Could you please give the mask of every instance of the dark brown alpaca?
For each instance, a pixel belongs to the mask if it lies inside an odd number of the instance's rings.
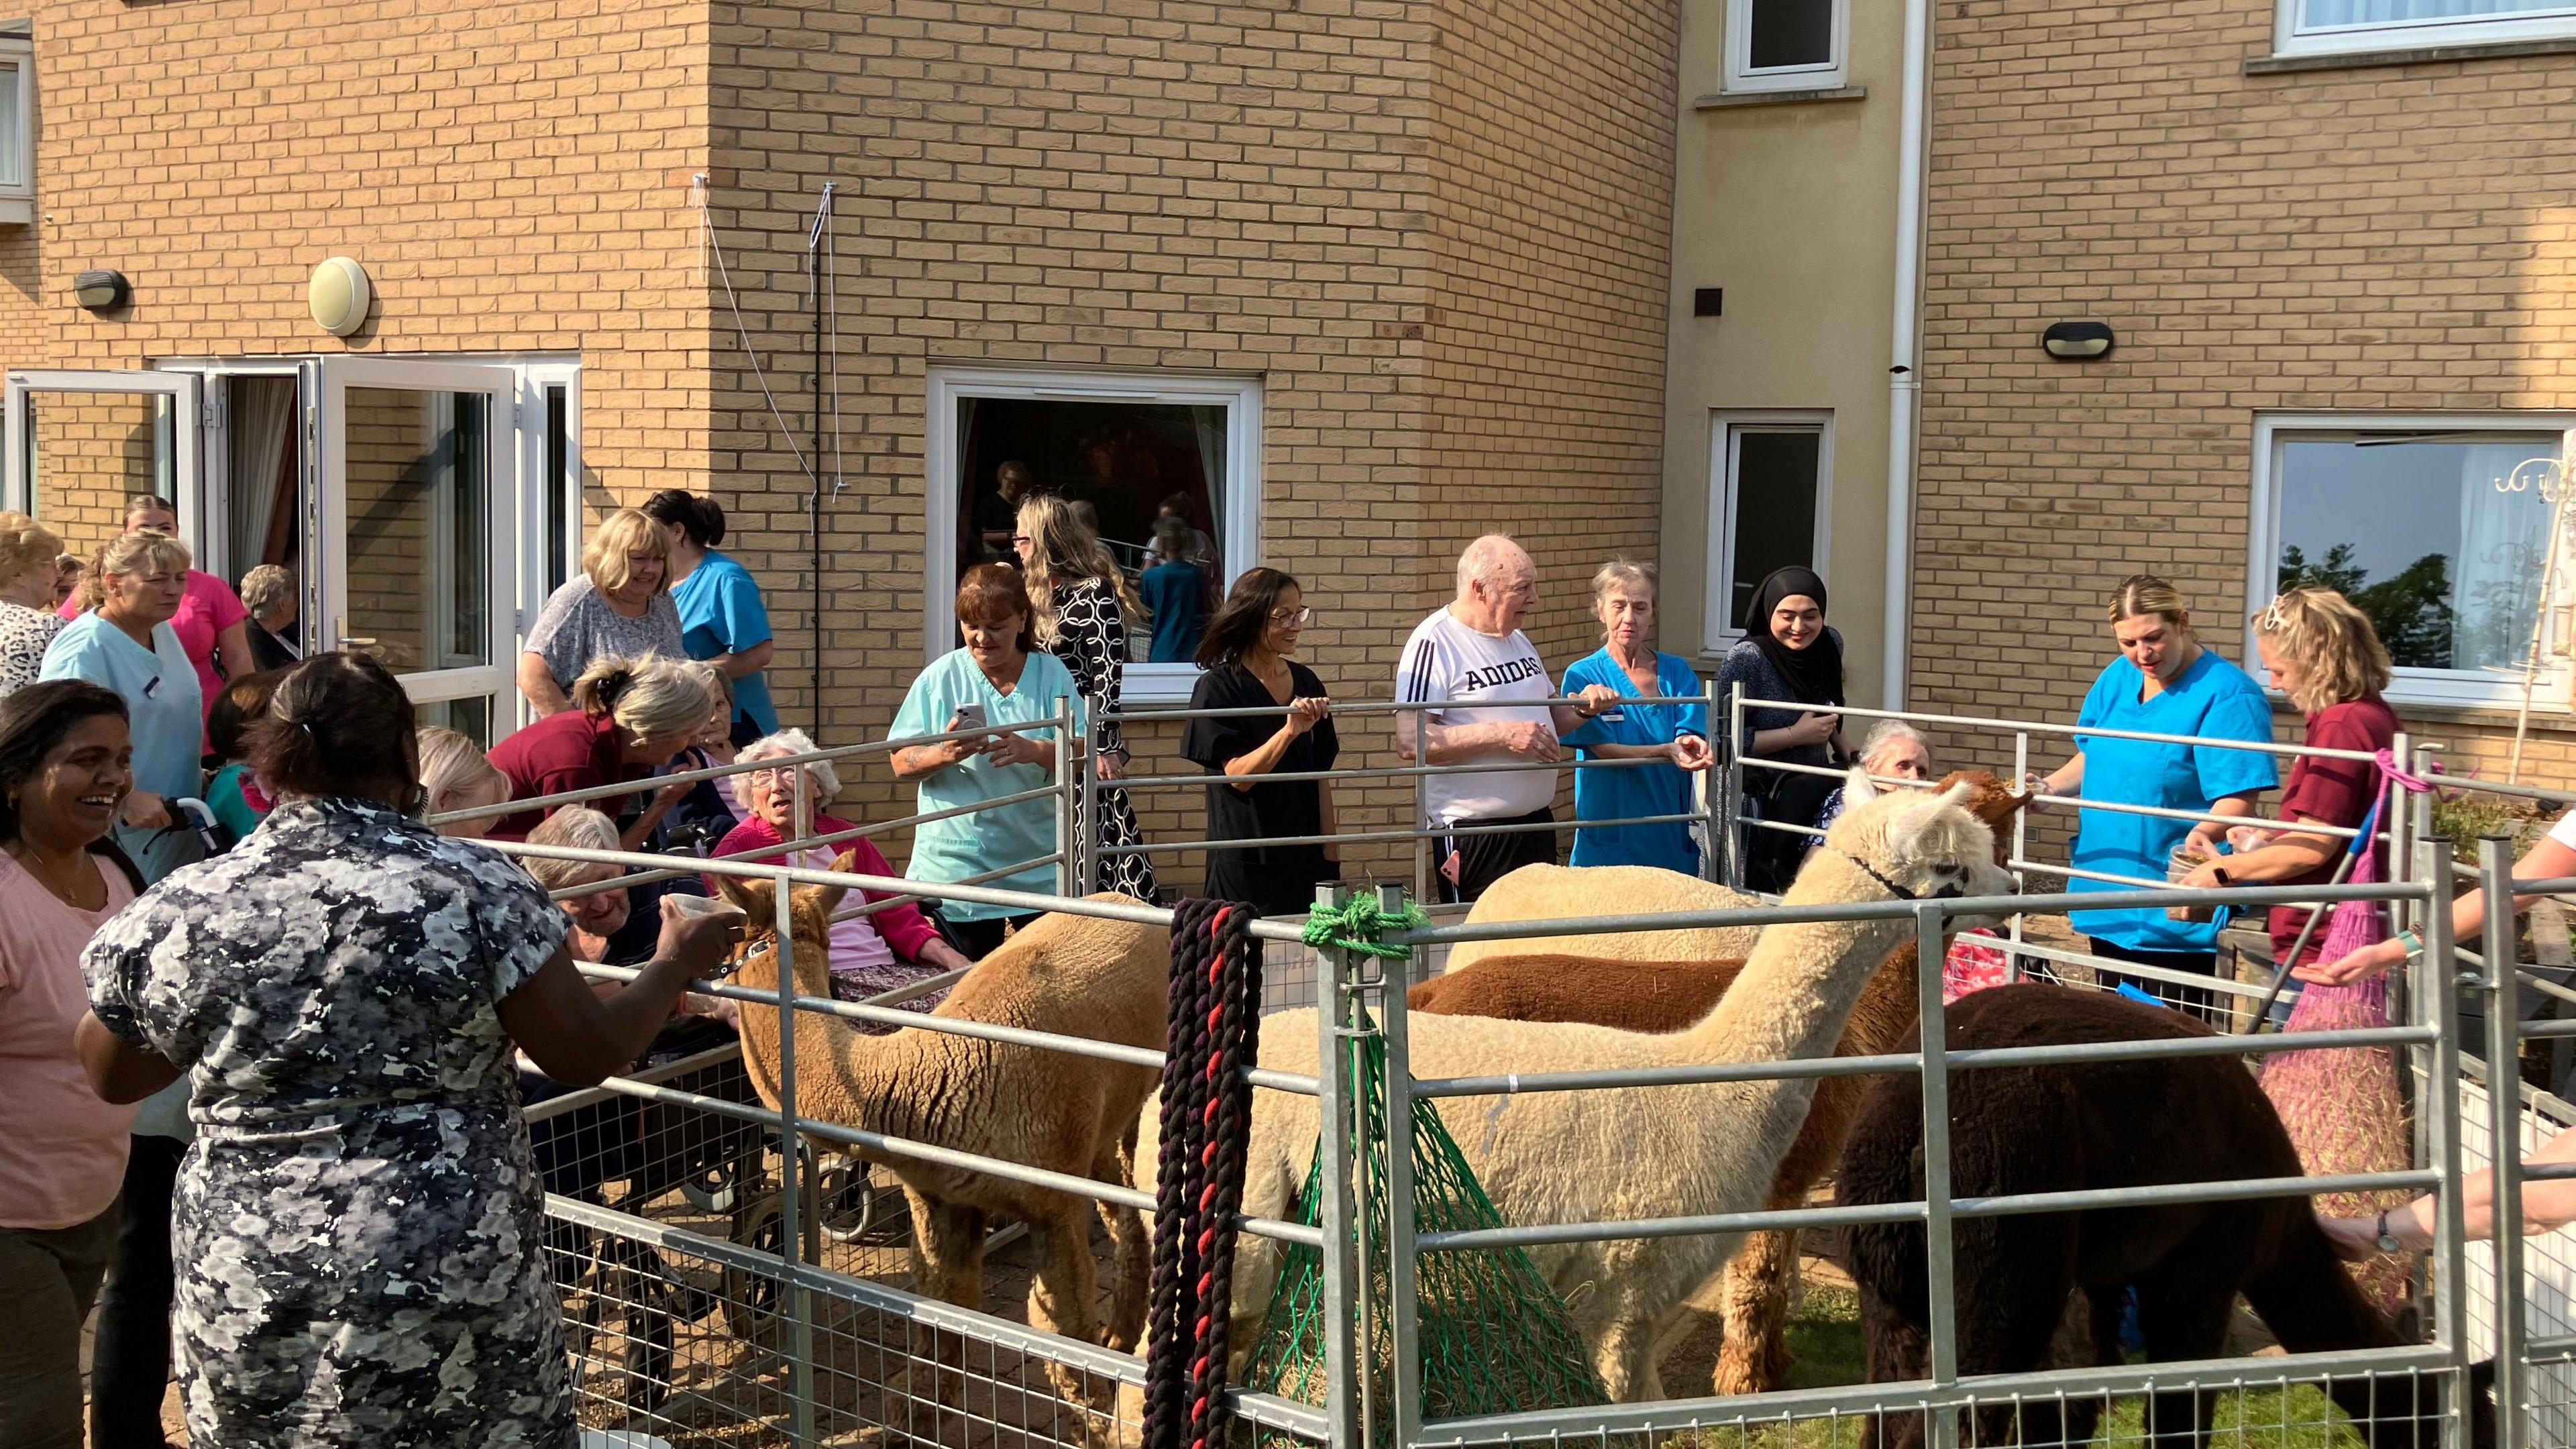
[[[2118,1363],[2118,1307],[2124,1287],[2135,1286],[2150,1361],[2216,1358],[2240,1290],[2286,1349],[2303,1352],[2398,1345],[2408,1339],[2364,1298],[2316,1225],[2307,1196],[2111,1210],[1958,1219],[1953,1274],[1961,1374],[2023,1373],[2054,1366],[2049,1349],[2076,1288],[2088,1292],[2094,1362]],[[2302,1175],[2296,1152],[2254,1077],[2234,1055],[2195,1058],[1963,1070],[1950,1076],[1953,1192],[1962,1197]],[[2205,1036],[2212,1028],[2173,1011],[2059,986],[2014,985],[1972,994],[1947,1012],[1950,1050]],[[1850,1263],[1859,1287],[1873,1383],[1927,1376],[1927,1294],[1921,1226],[1874,1225],[1850,1229]],[[1911,1074],[1874,1079],[1840,1165],[1839,1198],[1846,1204],[1894,1204],[1923,1198],[1921,1081]],[[2331,1397],[2363,1424],[2374,1449],[2429,1449],[2441,1441],[2432,1385],[2401,1374],[2333,1385]],[[2099,1418],[2099,1399],[2027,1400],[1980,1411],[1970,1443],[2086,1444]],[[2216,1394],[2185,1389],[2151,1395],[2146,1429],[2159,1449],[2205,1444]],[[1887,1415],[1864,1431],[1864,1449],[1922,1445],[1923,1414]]]
[[[1490,957],[1410,989],[1407,1004],[1412,1011],[1521,1020],[1583,1022],[1648,1033],[1674,1033],[1703,1019],[1730,987],[1743,964],[1739,959],[1684,966],[1618,961],[1552,953]],[[1782,1386],[1790,1360],[1784,1343],[1790,1273],[1795,1269],[1794,1234],[1753,1233],[1727,1268],[1717,1305],[1725,1333],[1713,1374],[1714,1391],[1720,1395],[1758,1393]],[[1766,1209],[1798,1207],[1833,1166],[1862,1097],[1864,1078],[1838,1077],[1819,1080],[1806,1121],[1775,1179]],[[1919,1011],[1917,947],[1909,941],[1892,953],[1863,991],[1835,1051],[1848,1056],[1885,1054],[1914,1025]],[[2007,858],[2011,820],[2026,800],[1983,771],[1959,771],[1939,782],[1942,790],[1964,780],[1976,788],[1967,808],[1997,832],[1997,862]]]

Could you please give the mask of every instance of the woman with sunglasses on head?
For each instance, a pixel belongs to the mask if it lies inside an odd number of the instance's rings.
[[[1292,659],[1311,613],[1293,576],[1264,566],[1242,574],[1204,634],[1196,660],[1204,670],[1189,702],[1192,711],[1259,709],[1262,714],[1193,717],[1184,736],[1182,754],[1223,781],[1208,785],[1208,840],[1249,841],[1249,845],[1208,851],[1207,896],[1250,902],[1265,915],[1302,913],[1312,902],[1314,884],[1338,877],[1335,848],[1310,839],[1336,833],[1331,781],[1263,781],[1263,776],[1331,770],[1339,745],[1324,688],[1312,670]]]
[[[1095,531],[1059,494],[1033,494],[1021,504],[1013,542],[1022,562],[1035,642],[1057,657],[1072,675],[1092,717],[1092,759],[1101,787],[1094,793],[1097,844],[1102,847],[1091,888],[1152,901],[1158,886],[1149,856],[1108,852],[1141,844],[1141,833],[1125,791],[1113,785],[1129,763],[1119,722],[1099,717],[1118,711],[1128,653],[1126,618],[1144,616],[1145,608]]]

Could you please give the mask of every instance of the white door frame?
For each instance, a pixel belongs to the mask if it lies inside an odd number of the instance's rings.
[[[313,455],[320,460],[319,517],[310,519],[307,554],[342,562],[348,525],[346,456],[340,445],[347,428],[347,390],[353,386],[433,393],[480,393],[486,397],[487,557],[487,664],[430,670],[400,676],[415,704],[491,696],[497,727],[514,695],[518,632],[516,610],[507,605],[519,596],[521,566],[516,542],[521,511],[516,421],[521,383],[517,370],[507,367],[345,355],[319,359],[319,415]],[[309,636],[324,650],[351,645],[346,567],[322,568],[321,605]],[[510,443],[503,443],[503,427],[511,428]]]
[[[135,371],[46,370],[9,370],[5,387],[5,469],[0,469],[0,499],[8,508],[33,515],[36,511],[27,465],[31,440],[26,426],[31,395],[46,392],[113,393],[169,397],[175,421],[173,443],[174,499],[180,518],[181,537],[199,551],[204,513],[201,434],[205,421],[202,380],[190,374]]]

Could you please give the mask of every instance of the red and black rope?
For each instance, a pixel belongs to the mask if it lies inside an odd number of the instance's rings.
[[[1245,1074],[1256,1054],[1261,983],[1260,950],[1248,931],[1255,912],[1242,903],[1194,899],[1179,906],[1174,920],[1167,1050],[1160,1123],[1158,1187],[1150,1287],[1143,1449],[1211,1449],[1228,1362],[1234,1230],[1243,1192],[1251,1089]]]

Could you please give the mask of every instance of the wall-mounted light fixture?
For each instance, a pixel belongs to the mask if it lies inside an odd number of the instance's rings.
[[[344,256],[333,256],[315,267],[308,285],[308,305],[314,322],[332,336],[345,337],[358,330],[365,322],[371,302],[371,282],[359,262]]]
[[[2062,360],[2094,360],[2107,355],[2115,348],[2115,335],[2109,324],[2093,321],[2067,321],[2049,325],[2041,339],[2044,350],[2053,357]]]
[[[93,269],[80,272],[73,281],[73,296],[77,305],[94,313],[104,313],[124,306],[131,300],[131,290],[127,279],[122,273],[112,269]]]

